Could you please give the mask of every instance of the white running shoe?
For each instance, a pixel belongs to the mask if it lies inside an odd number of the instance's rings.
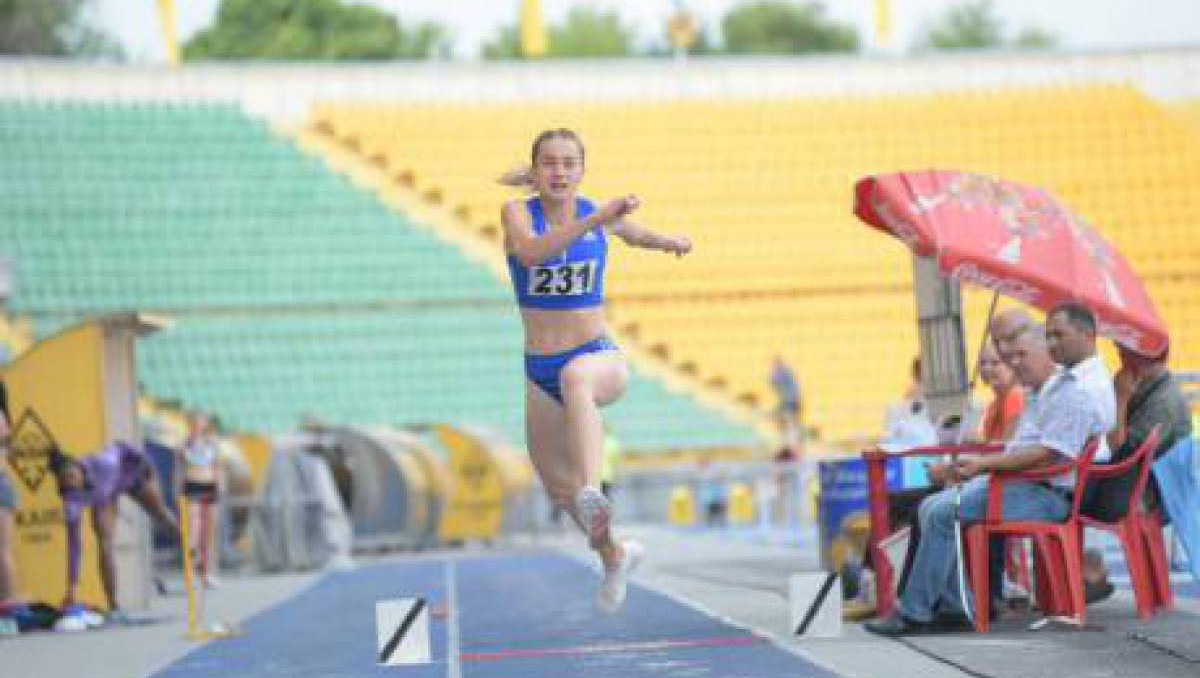
[[[608,531],[611,519],[612,509],[610,501],[603,494],[600,490],[592,486],[585,486],[578,493],[575,500],[578,516],[589,539],[594,542],[604,536]]]
[[[622,555],[620,561],[613,570],[605,569],[603,580],[597,593],[597,604],[604,612],[613,613],[620,609],[626,598],[628,579],[639,565],[644,555],[644,548],[638,541],[626,540],[621,543]]]
[[[53,625],[53,630],[57,632],[78,632],[85,631],[89,628],[88,624],[81,611],[77,611],[61,616]]]
[[[98,628],[104,625],[106,621],[106,617],[103,615],[88,609],[85,609],[79,613],[86,625],[88,629]]]

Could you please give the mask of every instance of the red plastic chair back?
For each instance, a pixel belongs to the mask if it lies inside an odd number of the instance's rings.
[[[1114,533],[1121,542],[1139,616],[1149,618],[1157,608],[1171,608],[1171,597],[1165,552],[1161,537],[1161,524],[1157,516],[1149,514],[1144,507],[1143,498],[1160,438],[1161,425],[1156,425],[1145,439],[1129,457],[1116,464],[1095,466],[1089,470],[1088,480],[1122,476],[1136,468],[1137,475],[1122,517],[1110,522],[1083,515],[1080,524]]]

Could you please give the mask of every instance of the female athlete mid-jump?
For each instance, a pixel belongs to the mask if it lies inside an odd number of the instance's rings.
[[[532,188],[534,196],[505,203],[502,213],[508,264],[523,322],[525,337],[526,407],[527,441],[533,463],[553,503],[565,509],[583,530],[602,561],[604,577],[596,598],[605,611],[617,610],[624,601],[628,576],[642,558],[643,546],[631,540],[615,541],[610,530],[612,506],[598,488],[604,433],[599,408],[617,400],[625,390],[627,378],[626,364],[614,343],[607,336],[602,305],[607,248],[606,230],[633,247],[658,250],[682,256],[693,248],[688,237],[659,235],[626,219],[640,204],[634,195],[612,199],[599,208],[576,193],[584,171],[584,147],[578,136],[568,129],[554,129],[539,134],[532,145],[532,166],[511,172],[500,179],[501,183]]]

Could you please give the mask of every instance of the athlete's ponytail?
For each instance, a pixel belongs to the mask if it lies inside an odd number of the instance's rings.
[[[563,138],[574,142],[580,150],[580,160],[583,161],[585,153],[583,143],[577,134],[572,130],[564,128],[558,128],[541,132],[535,139],[532,145],[530,161],[529,165],[519,166],[508,171],[497,178],[497,182],[506,186],[521,188],[533,186],[533,165],[537,160],[537,156],[541,143],[554,138]]]
[[[503,185],[516,188],[521,188],[532,187],[533,183],[533,171],[531,165],[526,165],[514,167],[497,178],[497,182]]]

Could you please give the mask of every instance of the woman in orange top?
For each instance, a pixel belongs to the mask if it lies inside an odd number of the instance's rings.
[[[979,371],[981,379],[993,390],[993,399],[986,408],[980,426],[979,436],[984,442],[999,443],[1007,441],[1015,430],[1024,406],[1024,391],[1017,382],[1013,370],[1000,358],[993,342],[989,341],[984,343],[979,359]],[[991,588],[994,596],[1002,593],[1004,584],[999,572],[1005,571],[1009,579],[1028,587],[1028,566],[1024,558],[1024,552],[1018,548],[1012,548],[1016,543],[1001,541],[1003,548],[999,544],[993,545],[992,579]],[[994,605],[993,609],[1000,610],[1000,605]]]
[[[986,442],[1003,442],[1008,440],[1013,434],[1024,405],[1024,394],[1022,388],[1017,384],[1014,372],[1001,360],[992,342],[985,342],[979,358],[979,371],[981,378],[993,391],[994,396],[984,412],[979,433],[981,439]]]

